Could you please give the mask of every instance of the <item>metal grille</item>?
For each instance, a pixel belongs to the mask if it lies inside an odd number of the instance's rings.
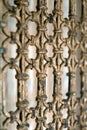
[[[14,1],[6,0],[1,0],[1,9],[0,22],[0,26],[2,30],[0,33],[1,41],[2,43],[0,49],[0,61],[3,65],[1,63],[0,84],[0,130],[78,130],[87,130],[87,0],[81,0],[81,17],[79,20],[77,16],[78,8],[77,0],[69,0],[69,14],[68,18],[64,18],[63,3],[64,0],[53,0],[53,9],[49,12],[48,5],[48,0],[31,0],[36,3],[34,8],[29,7],[30,4],[28,0],[12,0]],[[15,109],[11,110],[7,109],[10,107],[10,99],[8,102],[7,93],[8,89],[11,88],[10,94],[13,102],[14,90],[14,83],[11,82],[11,78],[7,77],[8,70],[14,71],[14,78],[16,85]],[[67,76],[69,80],[68,85],[68,89],[67,98],[63,98],[62,88],[65,90],[66,85],[62,85],[63,75],[64,71],[63,70],[66,66],[68,70]],[[34,93],[32,97],[29,93],[30,89],[29,84],[33,78],[34,86],[36,96],[35,99],[35,106],[31,106],[28,99],[30,95],[31,101]],[[47,82],[48,78],[48,68],[51,68],[52,72],[50,76],[53,80],[52,84]],[[47,88],[51,92],[52,88],[52,92],[51,94],[52,100],[48,100],[49,96],[47,92]],[[16,51],[16,55],[9,54],[9,50],[10,50],[13,49],[12,51]],[[80,84],[80,95],[78,99],[78,84]],[[31,73],[29,71],[35,71],[35,76],[31,77]],[[67,52],[68,56],[64,55],[65,48],[67,48]],[[79,75],[80,79],[77,84],[76,80],[78,79]],[[12,26],[11,24],[11,20],[13,20]],[[29,123],[31,119],[33,123]],[[9,127],[9,125],[13,125],[13,127]],[[8,83],[8,80],[10,83],[10,87]],[[13,29],[15,25],[16,29]],[[66,36],[62,35],[66,33]],[[48,51],[51,47],[50,52]]]

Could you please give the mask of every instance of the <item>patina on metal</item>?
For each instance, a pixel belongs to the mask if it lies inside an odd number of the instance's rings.
[[[29,130],[30,128],[29,119],[35,119],[36,127],[32,130],[64,130],[65,127],[68,130],[87,130],[87,0],[81,0],[82,11],[82,15],[80,23],[77,18],[77,5],[76,0],[69,0],[69,15],[68,19],[63,17],[63,0],[54,0],[54,9],[52,13],[48,13],[47,0],[37,0],[37,4],[36,11],[30,11],[28,7],[29,7],[29,0],[14,0],[14,5],[16,6],[11,6],[7,0],[2,0],[3,4],[6,9],[5,13],[2,12],[2,16],[0,16],[0,29],[2,29],[3,35],[1,35],[6,37],[0,46],[0,57],[3,57],[5,64],[2,68],[2,73],[0,70],[2,77],[2,86],[0,89],[0,104],[0,130],[8,130],[8,125],[11,124],[16,123],[16,130]],[[16,105],[17,109],[14,111],[10,111],[10,112],[6,110],[6,85],[3,79],[6,75],[7,69],[13,69],[17,72],[15,77],[17,81],[17,100]],[[28,95],[27,90],[27,81],[30,77],[29,78],[28,70],[32,70],[33,68],[36,72],[37,84],[37,95],[36,99],[37,105],[34,107],[29,107]],[[47,72],[47,67],[51,67],[53,70],[54,79],[53,92],[53,99],[51,102],[47,102],[46,84]],[[62,100],[62,79],[63,69],[65,66],[68,67],[69,73],[68,75],[69,79],[69,90],[67,94],[67,100]],[[76,72],[79,67],[81,72],[82,84],[81,96],[79,100],[77,99],[76,90],[77,92],[76,76]],[[9,16],[17,20],[16,28],[17,27],[16,32],[9,32],[7,27],[6,18]],[[9,58],[6,51],[9,44],[16,44],[17,48],[17,56],[14,58]],[[30,20],[35,23],[37,27],[37,31],[36,35],[30,35],[28,31],[28,24]],[[29,45],[36,47],[36,57],[33,59],[28,57],[28,49]],[[47,56],[47,49],[46,47],[48,43],[53,49],[53,54],[51,57]],[[47,29],[47,24],[52,24],[53,28],[53,34],[48,34]],[[62,34],[63,32],[63,27],[68,27],[68,37],[64,38]],[[68,49],[69,54],[68,58],[64,58],[63,54],[65,45]],[[52,122],[47,123],[47,116],[46,118],[47,113],[52,113]],[[78,60],[77,53],[79,48],[81,52],[81,58]],[[64,113],[62,112],[65,108],[67,111],[67,116],[68,117],[64,118]],[[78,38],[78,31],[81,38]],[[79,115],[78,112],[78,108],[79,110]]]

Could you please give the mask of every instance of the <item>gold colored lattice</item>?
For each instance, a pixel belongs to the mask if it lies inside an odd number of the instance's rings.
[[[14,0],[14,6],[9,5],[9,0],[2,0],[4,5],[6,9],[5,13],[2,12],[2,18],[1,27],[5,38],[0,49],[5,64],[2,69],[2,78],[6,77],[6,74],[9,68],[16,71],[16,75],[15,77],[17,81],[17,99],[16,106],[18,108],[14,111],[7,111],[6,106],[6,85],[4,79],[2,86],[2,110],[0,110],[3,116],[0,116],[1,123],[0,130],[8,130],[8,125],[16,123],[16,130],[29,130],[30,128],[29,120],[34,118],[36,126],[31,130],[62,130],[65,128],[68,130],[87,130],[87,0],[81,0],[82,11],[82,15],[80,23],[77,18],[77,7],[76,0],[69,0],[69,16],[67,19],[63,17],[64,12],[63,11],[63,0],[54,0],[54,7],[53,12],[49,13],[47,5],[47,0],[37,0],[37,6],[35,11],[29,11],[29,0]],[[34,69],[36,73],[37,83],[37,94],[36,101],[37,103],[35,107],[29,107],[28,95],[27,88],[28,88],[27,83],[30,77],[28,71]],[[47,102],[46,82],[47,74],[47,68],[50,67],[53,69],[54,82],[53,87],[53,96],[52,94],[53,99],[51,102]],[[64,66],[68,68],[69,88],[66,101],[62,99],[62,80],[63,70]],[[77,94],[76,73],[78,68],[80,69],[82,81],[81,86],[82,90],[81,91],[81,95],[80,99],[77,99]],[[7,53],[7,47],[10,45],[17,45],[17,56],[14,58],[10,58]],[[15,19],[17,23],[16,24],[16,31],[9,31],[6,19],[7,17],[11,17]],[[36,26],[36,34],[30,34],[28,28],[29,22],[33,22]],[[28,47],[30,46],[34,47],[36,51],[36,58],[29,58],[29,52]],[[52,56],[47,56],[47,45],[53,48]],[[47,124],[47,113],[52,113],[52,121]],[[64,50],[64,46],[68,48],[68,58],[65,58],[63,54]],[[63,37],[63,29],[65,26],[68,30],[67,38]],[[47,24],[52,25],[53,29],[52,34],[48,32]],[[65,108],[67,111],[67,116],[68,117],[64,118],[64,113],[62,112]],[[78,49],[81,54],[80,58],[77,57]],[[79,110],[79,115],[78,112],[78,108]]]

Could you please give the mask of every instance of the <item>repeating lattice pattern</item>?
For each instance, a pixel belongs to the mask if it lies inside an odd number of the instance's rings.
[[[30,130],[30,125],[29,120],[33,118],[36,124],[34,130],[65,130],[63,129],[72,130],[87,130],[87,0],[82,0],[82,15],[81,22],[78,21],[76,13],[76,0],[69,0],[69,18],[67,19],[63,17],[63,7],[62,9],[63,4],[62,0],[54,0],[54,9],[50,14],[47,7],[47,0],[37,0],[37,4],[36,11],[29,11],[29,4],[28,0],[14,0],[14,5],[16,6],[11,6],[8,1],[10,0],[4,0],[4,4],[7,11],[2,15],[2,21],[1,25],[3,33],[5,38],[2,44],[2,54],[5,64],[3,68],[2,73],[3,78],[6,77],[6,74],[9,68],[16,71],[17,87],[17,101],[16,105],[17,109],[14,111],[7,111],[6,106],[6,85],[3,80],[2,97],[2,109],[3,113],[1,126],[0,130],[8,130],[8,124],[12,124],[16,123],[16,130]],[[29,107],[28,94],[28,86],[27,81],[30,77],[28,73],[29,70],[35,70],[36,74],[37,82],[37,94],[36,101],[37,103],[35,107]],[[53,87],[53,100],[49,102],[47,100],[48,98],[46,88],[46,84],[47,72],[48,67],[53,69],[53,77],[54,82]],[[62,79],[63,69],[65,66],[68,67],[69,86],[69,90],[67,96],[67,100],[62,99]],[[80,69],[82,81],[82,87],[81,96],[78,100],[76,94],[77,90],[76,77],[76,73],[78,68]],[[15,19],[17,23],[16,24],[16,31],[9,31],[8,27],[6,23],[6,17],[11,17]],[[15,58],[7,56],[7,47],[10,45],[17,45],[16,53],[17,51],[17,55]],[[31,34],[28,28],[29,22],[34,22],[36,29],[36,34]],[[29,53],[28,46],[34,47],[36,56],[33,58],[29,58]],[[69,55],[66,59],[63,54],[64,50],[64,47],[67,47]],[[63,28],[65,27],[68,29],[67,38],[63,37]],[[47,44],[52,48],[52,55],[48,55]],[[52,121],[48,123],[47,120],[47,112],[52,116]],[[66,109],[67,111],[67,116],[65,119],[63,111]],[[52,28],[52,32],[49,32],[48,25],[49,23]],[[80,51],[80,59],[76,56],[79,49]],[[77,36],[80,35],[80,38]]]

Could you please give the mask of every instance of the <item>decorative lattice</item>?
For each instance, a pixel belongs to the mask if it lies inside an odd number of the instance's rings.
[[[13,0],[14,6],[10,4],[9,0],[3,0],[4,9],[5,9],[2,13],[2,17],[0,17],[2,20],[0,24],[3,33],[2,36],[5,39],[2,41],[2,45],[0,49],[4,62],[1,73],[2,77],[2,85],[1,94],[2,94],[0,102],[1,102],[0,107],[1,114],[0,118],[0,130],[8,130],[8,124],[15,124],[17,130],[30,130],[30,125],[29,120],[33,119],[35,123],[34,129],[32,126],[32,130],[65,130],[63,129],[72,130],[87,130],[87,0],[81,0],[82,12],[82,16],[80,21],[78,20],[77,15],[77,7],[76,0],[69,0],[69,18],[63,18],[64,11],[63,13],[63,0],[54,0],[54,7],[53,11],[49,13],[48,9],[47,0],[37,0],[35,10],[29,10],[29,0]],[[16,73],[15,76],[17,88],[17,94],[16,111],[8,111],[6,106],[7,102],[6,95],[6,84],[5,80],[8,69],[15,70]],[[36,83],[37,89],[36,103],[35,107],[30,107],[28,97],[29,96],[28,89],[29,87],[27,83],[30,77],[29,70],[34,70],[36,74],[37,84]],[[68,72],[69,84],[68,88],[67,99],[63,99],[62,92],[62,78],[64,66],[68,68]],[[47,69],[52,67],[53,73],[51,76],[53,77],[53,88],[52,101],[48,101],[47,88]],[[78,68],[80,70],[81,84],[81,95],[79,99],[77,97],[77,90],[78,86],[76,83],[76,77]],[[8,56],[8,48],[10,44],[10,46],[15,45],[16,47],[16,53],[17,53],[16,57]],[[16,22],[16,29],[14,32],[14,21],[10,29],[9,29],[8,23],[9,17],[14,19]],[[30,22],[34,24],[35,33],[30,33],[29,26]],[[66,59],[64,56],[64,47],[68,47],[68,56]],[[32,53],[36,53],[34,57],[30,57],[29,47],[34,48]],[[67,27],[67,37],[63,37],[63,29]],[[48,50],[47,48],[48,44],[52,51],[52,55],[48,55]],[[80,55],[80,58],[77,56],[79,51]],[[63,116],[66,112],[66,118]],[[51,121],[46,121],[51,118]],[[49,117],[46,115],[49,114]],[[48,87],[50,88],[50,84]],[[50,25],[50,27],[47,26]],[[64,111],[67,110],[67,112]]]

